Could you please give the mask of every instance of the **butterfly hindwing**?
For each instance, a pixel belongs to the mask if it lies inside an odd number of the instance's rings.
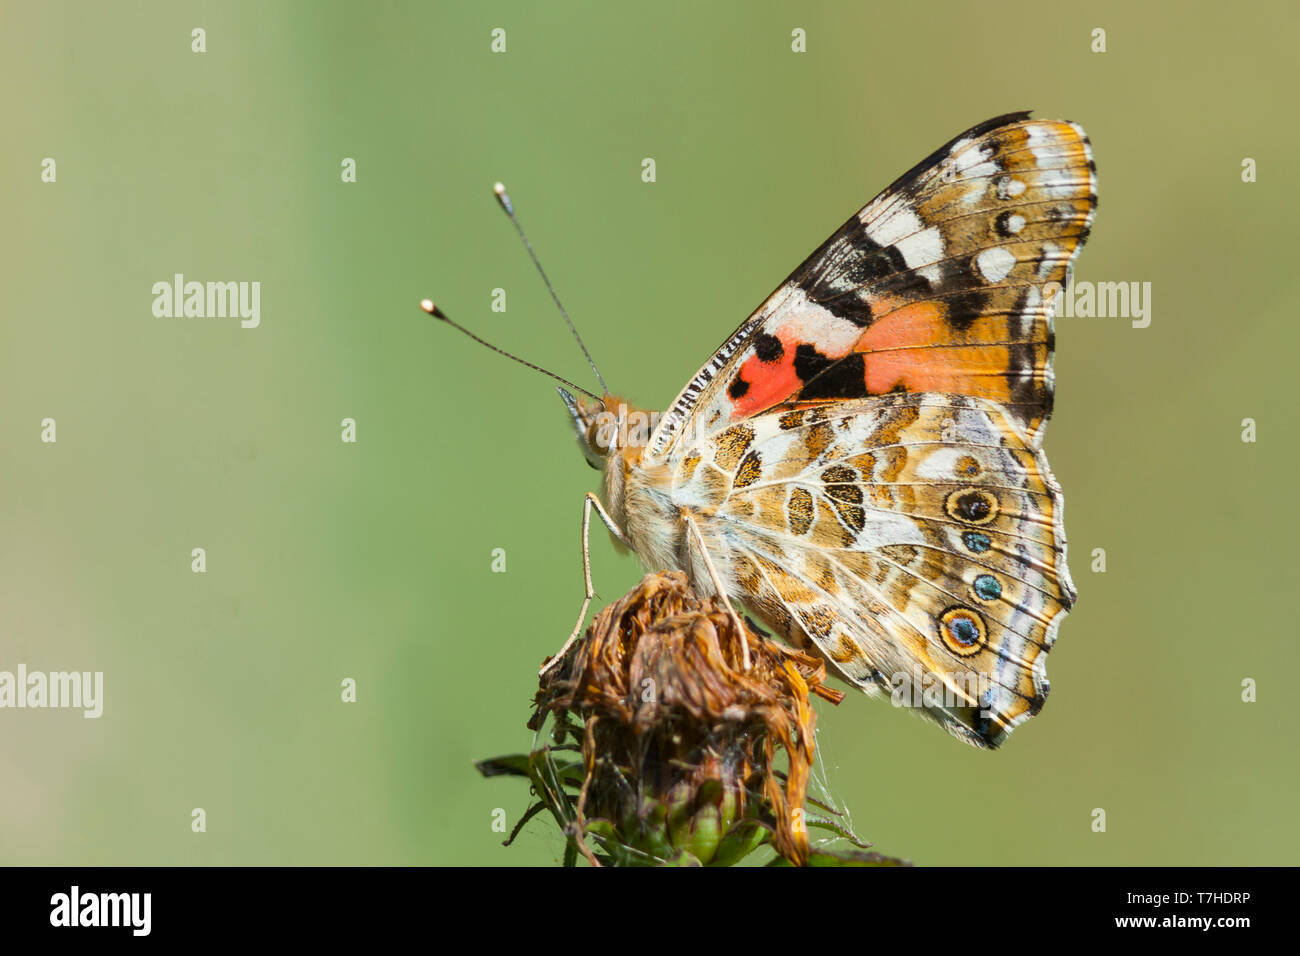
[[[996,746],[1015,725],[1038,711],[1048,693],[1044,657],[1075,594],[1066,567],[1060,495],[1041,452],[1027,447],[1019,429],[998,405],[965,395],[896,395],[761,415],[713,435],[681,460],[674,476],[673,498],[707,516],[701,522],[710,554],[757,615],[795,644],[816,646],[849,680],[869,691],[886,691],[940,721],[954,734],[980,746]]]
[[[779,405],[847,400],[902,391],[971,395],[999,403],[1035,448],[1053,403],[1051,302],[1090,228],[1096,202],[1095,169],[1088,140],[1077,125],[1013,114],[978,125],[934,152],[855,215],[804,262],[722,346],[669,409],[647,452],[653,457],[667,453],[687,421],[707,434]]]

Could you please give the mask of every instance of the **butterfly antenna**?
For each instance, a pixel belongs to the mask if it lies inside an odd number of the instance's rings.
[[[565,321],[591,367],[604,393],[608,394],[608,388],[584,342],[559,299],[528,239],[514,211],[513,205],[503,184],[499,182],[494,185],[494,192],[500,204],[514,225],[527,251]]]
[[[486,341],[451,319],[429,299],[425,299],[420,302],[420,306],[423,311],[465,334],[476,342],[501,355],[529,368],[548,376],[575,391],[583,394],[603,404],[603,400],[593,393],[544,368],[525,360]]]

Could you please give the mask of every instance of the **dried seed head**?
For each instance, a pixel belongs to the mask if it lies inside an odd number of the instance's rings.
[[[711,863],[729,862],[770,838],[775,849],[791,863],[806,863],[809,849],[803,806],[815,745],[811,693],[837,702],[843,695],[824,687],[825,663],[747,630],[742,634],[721,601],[697,598],[681,572],[650,573],[622,600],[603,610],[561,663],[544,673],[530,726],[537,730],[549,716],[562,737],[573,716],[582,722],[582,780],[573,831],[581,850],[595,863],[584,837],[597,836],[607,857],[619,858],[613,847],[658,860],[673,859]],[[741,669],[747,640],[752,667]],[[784,755],[784,775],[776,763]]]

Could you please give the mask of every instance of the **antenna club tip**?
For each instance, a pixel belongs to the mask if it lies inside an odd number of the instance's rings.
[[[513,208],[511,201],[506,191],[504,184],[498,182],[494,184],[493,191],[499,203],[506,212],[512,214]]]
[[[419,304],[421,309],[431,315],[441,319],[446,317],[432,300],[425,298]]]

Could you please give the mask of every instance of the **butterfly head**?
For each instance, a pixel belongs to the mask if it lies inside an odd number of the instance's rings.
[[[569,413],[582,451],[588,463],[595,469],[604,470],[611,457],[618,453],[625,457],[632,455],[637,457],[648,441],[653,425],[653,418],[642,410],[631,407],[623,400],[608,394],[600,399],[575,396],[563,388],[557,388]]]
[[[560,386],[558,391],[568,411],[576,433],[579,446],[590,467],[602,471],[612,446],[608,433],[610,415],[604,402],[586,397],[576,397]]]

